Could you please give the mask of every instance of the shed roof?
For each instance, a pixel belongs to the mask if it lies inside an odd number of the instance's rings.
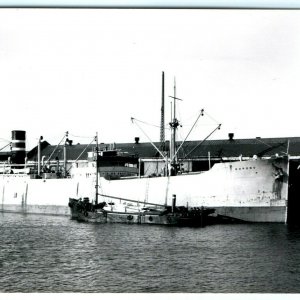
[[[277,154],[286,154],[288,149],[289,154],[293,156],[300,156],[300,137],[285,137],[281,138],[261,138],[247,139],[219,140],[193,141],[186,141],[179,152],[179,157],[194,158],[203,158],[208,157],[208,151],[211,157],[237,157],[241,155],[247,157],[252,157],[253,155],[262,156],[271,156]],[[157,150],[149,143],[115,143],[113,147],[128,155],[143,158],[152,158],[160,156]],[[77,160],[81,153],[80,159],[85,160],[87,159],[87,152],[93,151],[95,144],[88,145],[84,144],[79,144],[75,145],[67,145],[67,160]],[[47,160],[52,153],[51,159],[57,158],[62,161],[63,157],[63,145],[50,145],[45,144],[42,148],[42,154]],[[28,160],[37,160],[37,151],[33,149],[28,154]],[[110,149],[112,145],[110,144],[100,144],[98,149]],[[166,151],[170,150],[168,140],[165,147]],[[157,142],[154,145],[159,148],[161,143]],[[181,144],[178,141],[178,146]]]

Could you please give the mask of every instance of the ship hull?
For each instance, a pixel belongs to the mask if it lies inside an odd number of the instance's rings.
[[[287,210],[286,206],[266,207],[251,207],[216,207],[216,214],[221,217],[222,221],[235,222],[243,221],[246,222],[253,222],[276,223],[286,223],[286,218]]]
[[[33,214],[58,215],[65,216],[70,216],[70,210],[68,206],[68,201],[69,197],[92,197],[94,193],[94,188],[95,184],[92,178],[77,179],[73,178],[63,179],[32,179],[26,176],[8,176],[0,179],[0,211],[3,212]]]
[[[164,210],[154,212],[149,211],[145,212],[142,211],[136,212],[107,211],[102,209],[97,211],[93,210],[88,211],[83,209],[78,206],[77,207],[72,205],[71,209],[72,213],[72,218],[76,219],[80,222],[85,222],[101,224],[110,223],[114,223],[144,225],[156,225],[177,226],[186,227],[184,226],[198,227],[202,227],[207,224],[208,216],[214,213],[214,209],[210,209],[202,208],[202,210],[193,211],[186,209],[185,211],[174,208],[174,212],[167,211],[166,209]]]
[[[99,179],[99,194],[136,200],[142,204],[153,203],[170,205],[173,193],[177,198],[176,206],[199,207],[203,206],[216,209],[218,215],[249,222],[276,222],[285,223],[287,216],[288,172],[288,163],[285,158],[273,160],[253,160],[221,163],[215,164],[211,170],[200,174],[192,174],[168,177],[140,178],[113,180]],[[92,200],[95,189],[95,182],[92,178],[48,179],[9,178],[3,177],[0,181],[0,194],[2,190],[0,210],[5,212],[34,213],[61,215],[70,215],[68,204],[69,197],[88,197]],[[112,200],[103,196],[100,201],[110,202]],[[113,200],[119,204],[125,202],[122,200]],[[279,169],[281,173],[280,179],[276,174]]]

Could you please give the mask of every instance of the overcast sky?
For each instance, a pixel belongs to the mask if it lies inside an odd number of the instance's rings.
[[[226,139],[229,132],[234,132],[236,138],[300,136],[298,121],[300,93],[300,11],[292,10],[167,10],[35,9],[0,9],[0,83],[1,115],[0,138],[10,140],[12,130],[18,129],[27,131],[27,151],[34,147],[40,134],[52,144],[58,144],[66,130],[70,132],[75,143],[89,143],[91,138],[80,138],[72,136],[84,136],[91,137],[98,131],[100,142],[133,142],[138,135],[143,143],[148,141],[139,128],[130,121],[131,116],[153,125],[160,126],[161,86],[161,73],[165,71],[166,125],[170,118],[170,100],[168,96],[173,94],[173,83],[176,76],[177,96],[184,100],[177,105],[178,117],[183,126],[178,138],[183,140],[202,108],[209,114],[202,117],[189,139],[203,140],[220,122],[223,127],[210,139]],[[159,141],[160,132],[158,127],[146,125],[140,125],[153,141]],[[5,146],[5,141],[0,139],[0,147]],[[165,137],[169,140],[169,129]]]

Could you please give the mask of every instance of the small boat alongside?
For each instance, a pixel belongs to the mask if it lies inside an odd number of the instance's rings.
[[[149,204],[150,203],[139,204],[138,201],[113,197],[105,195],[107,197],[119,200],[120,204],[116,205],[116,202],[101,202],[97,204],[93,204],[88,198],[80,199],[69,198],[69,206],[71,210],[71,218],[82,222],[101,223],[99,224],[110,223],[139,224],[160,225],[183,226],[189,226],[202,227],[207,224],[208,217],[216,211],[212,208],[196,207],[187,208],[189,207],[176,206],[176,196],[173,194],[172,206],[168,206]],[[133,205],[132,202],[136,202]]]

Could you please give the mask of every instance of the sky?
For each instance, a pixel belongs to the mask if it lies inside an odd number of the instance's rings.
[[[168,126],[171,115],[171,97],[176,77],[176,95],[184,101],[177,101],[177,117],[181,123],[178,139],[185,139],[201,109],[205,111],[187,140],[202,140],[220,124],[222,128],[212,135],[209,139],[227,139],[229,132],[233,132],[235,138],[276,137],[300,136],[298,123],[300,90],[300,10],[224,10],[194,9],[162,10],[125,9],[2,9],[0,11],[0,97],[1,105],[0,148],[6,145],[12,130],[26,130],[28,151],[35,146],[40,135],[51,144],[57,145],[67,130],[74,143],[89,143],[98,131],[99,142],[108,143],[134,142],[134,138],[138,136],[141,142],[159,141],[160,136],[161,82],[162,71],[165,71],[165,106],[166,140],[171,135]],[[137,125],[131,122],[131,116],[144,122]]]

